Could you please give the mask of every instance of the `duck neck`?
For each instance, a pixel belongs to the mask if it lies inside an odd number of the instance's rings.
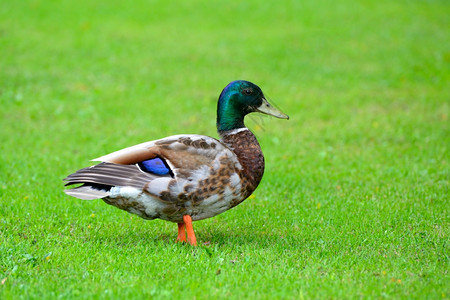
[[[241,108],[235,107],[231,101],[227,101],[220,99],[218,103],[217,112],[217,119],[216,123],[217,129],[219,133],[224,132],[231,131],[236,129],[245,128],[244,122],[244,118],[246,114]]]

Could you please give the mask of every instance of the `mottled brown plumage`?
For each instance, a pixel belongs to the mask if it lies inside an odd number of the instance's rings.
[[[260,146],[256,138],[252,132],[248,130],[244,130],[235,134],[222,134],[222,139],[223,143],[230,147],[236,155],[243,169],[238,172],[242,182],[242,193],[241,197],[237,197],[232,203],[230,208],[239,204],[252,194],[259,184],[263,176],[265,163],[264,162],[264,157]]]

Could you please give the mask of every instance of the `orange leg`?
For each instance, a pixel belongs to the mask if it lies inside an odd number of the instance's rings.
[[[191,216],[187,215],[183,215],[183,220],[186,226],[187,234],[187,238],[189,243],[194,246],[197,246],[197,243],[194,231],[193,229],[192,220]]]
[[[178,236],[176,242],[186,242],[185,225],[184,223],[178,223]]]

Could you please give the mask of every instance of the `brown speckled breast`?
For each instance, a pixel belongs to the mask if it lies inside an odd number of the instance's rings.
[[[249,130],[244,130],[233,134],[228,134],[224,133],[222,136],[222,142],[228,145],[238,157],[239,161],[243,167],[239,175],[242,181],[242,193],[243,197],[233,202],[232,207],[237,205],[250,196],[260,183],[264,172],[264,157],[260,146],[254,134]]]

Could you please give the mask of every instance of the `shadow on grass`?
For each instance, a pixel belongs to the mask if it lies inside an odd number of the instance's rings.
[[[306,247],[304,237],[292,234],[286,235],[279,235],[275,233],[265,233],[252,230],[245,230],[238,232],[232,232],[219,229],[212,231],[199,230],[196,234],[199,247],[229,248],[233,249],[240,248],[268,249],[273,248],[294,248],[298,249]],[[166,232],[161,233],[160,229],[155,232],[146,229],[138,231],[122,232],[115,233],[107,230],[99,230],[94,234],[83,237],[83,243],[88,243],[106,245],[117,247],[141,246],[160,247],[165,245],[170,246],[174,246],[177,236],[177,231],[175,226],[172,233]]]
[[[245,247],[250,246],[254,248],[262,248],[260,249],[279,247],[288,248],[293,247],[302,247],[302,237],[291,234],[287,235],[286,234],[266,233],[256,231],[252,230],[239,232],[226,232],[218,230],[220,231],[210,232],[200,238],[200,240],[209,242],[214,245],[232,247]]]

